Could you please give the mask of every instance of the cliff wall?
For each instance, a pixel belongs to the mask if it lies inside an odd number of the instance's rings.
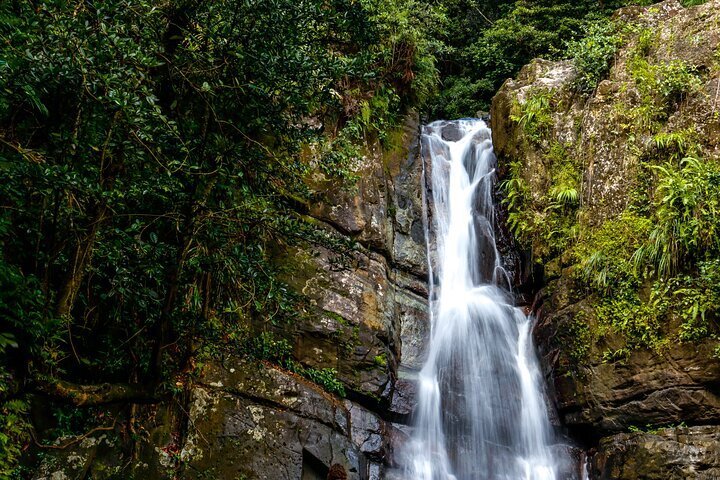
[[[509,223],[526,250],[529,289],[538,291],[534,308],[539,318],[535,334],[549,383],[554,387],[560,423],[574,440],[590,450],[592,458],[591,478],[717,478],[720,471],[720,362],[717,358],[717,303],[707,273],[717,257],[714,247],[682,250],[674,269],[662,264],[663,253],[652,249],[655,241],[664,252],[682,244],[682,229],[687,219],[707,214],[708,223],[694,231],[693,236],[718,223],[706,203],[714,204],[713,173],[704,188],[705,172],[717,170],[720,124],[720,1],[685,9],[678,1],[667,1],[648,7],[628,7],[615,14],[613,37],[589,40],[614,46],[610,68],[590,94],[581,92],[579,62],[534,60],[516,78],[505,83],[492,102],[493,137],[504,185]],[[688,217],[666,215],[677,210],[689,211]],[[688,192],[697,187],[692,201]]]

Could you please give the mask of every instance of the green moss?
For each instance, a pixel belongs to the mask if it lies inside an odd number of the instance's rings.
[[[346,327],[350,325],[350,324],[345,318],[338,314],[334,312],[323,310],[322,313],[325,316],[331,319],[338,324]]]
[[[332,368],[324,368],[320,369],[304,366],[292,358],[292,347],[286,339],[279,339],[269,332],[262,332],[256,336],[247,333],[239,345],[240,354],[260,360],[265,360],[276,364],[290,371],[298,374],[317,384],[327,391],[342,396],[346,395],[344,385],[337,377],[337,371]]]
[[[403,157],[406,152],[407,145],[406,130],[401,127],[396,127],[387,132],[385,141],[383,144],[383,159],[386,163],[395,157],[399,156]]]
[[[649,234],[651,224],[651,220],[631,210],[627,210],[618,217],[607,221],[595,228],[587,229],[571,251],[571,255],[580,268],[575,270],[579,280],[585,283],[601,294],[619,294],[628,290],[637,290],[641,283],[641,278],[636,269],[632,258],[636,251],[643,243]]]
[[[523,173],[524,164],[520,161],[515,161],[510,164],[508,177],[502,182],[501,187],[505,194],[503,202],[508,210],[508,225],[513,234],[523,243],[528,244],[532,236],[534,222],[533,221],[533,213],[530,208],[531,195],[530,188],[525,179]]]
[[[720,247],[715,237],[707,233],[717,231],[719,217],[710,213],[717,210],[716,206],[720,193],[699,193],[691,197],[703,200],[702,214],[696,213],[697,206],[687,200],[678,201],[675,208],[688,208],[692,213],[685,215],[663,213],[667,202],[674,203],[666,188],[657,187],[663,201],[651,209],[651,215],[643,216],[629,209],[619,217],[605,222],[582,237],[572,252],[575,260],[581,266],[576,271],[579,280],[598,293],[595,305],[598,318],[627,341],[626,346],[605,354],[607,360],[615,361],[637,348],[662,349],[670,340],[699,341],[717,335],[715,324],[720,297],[720,263],[717,257]],[[687,180],[692,179],[693,188],[702,188],[704,176],[695,171]],[[688,235],[679,239],[666,238],[667,228],[675,235]],[[679,327],[674,331],[671,327],[671,319],[679,319]],[[684,253],[673,251],[673,245]],[[657,279],[656,272],[663,274]],[[700,250],[691,250],[702,245]],[[665,180],[660,178],[661,187]],[[669,214],[672,220],[665,219]]]
[[[682,6],[687,7],[685,8],[701,5],[707,3],[708,0],[681,0],[681,2]]]
[[[592,346],[596,336],[591,328],[587,313],[583,310],[579,310],[568,323],[562,336],[565,346],[570,346],[564,350],[568,356],[570,370],[576,370],[588,361]]]
[[[625,93],[631,89],[636,90],[640,102],[629,104],[625,96],[620,96],[613,109],[619,125],[626,130],[631,130],[635,135],[643,131],[659,132],[671,113],[676,109],[686,96],[699,91],[702,83],[702,79],[696,68],[680,60],[674,60],[667,62],[656,62],[650,55],[656,48],[660,38],[655,30],[645,27],[631,27],[625,29],[626,34],[635,38],[626,66],[631,82],[620,85],[620,92]]]
[[[645,433],[653,435],[658,434],[661,430],[666,429],[686,428],[688,426],[683,422],[677,424],[664,424],[660,425],[654,424],[647,424],[643,427],[633,426],[628,426],[628,431],[632,433]]]
[[[374,357],[374,363],[379,366],[384,367],[388,366],[387,365],[387,355],[383,353]]]
[[[569,153],[566,147],[558,142],[553,142],[550,147],[545,160],[550,164],[549,168],[551,183],[549,197],[551,208],[558,208],[575,207],[579,204],[580,196],[581,173],[577,164]]]
[[[628,342],[625,347],[606,353],[606,359],[614,361],[623,357],[636,348],[662,349],[675,334],[680,341],[699,341],[712,334],[711,321],[720,302],[720,288],[714,286],[720,281],[720,264],[716,261],[701,262],[698,269],[680,276],[654,280],[645,263],[638,268],[638,254],[653,237],[653,232],[658,228],[657,221],[628,209],[620,217],[605,222],[582,237],[572,252],[575,260],[580,266],[575,275],[598,294],[595,306],[598,318]],[[669,332],[670,318],[680,318],[680,327],[676,334]]]
[[[341,331],[336,332],[336,336],[339,342],[341,352],[345,354],[345,356],[350,357],[354,352],[356,347],[360,345],[360,341],[359,334],[360,328],[357,324],[350,327],[350,325],[346,323],[346,327]]]
[[[628,290],[619,295],[603,298],[597,306],[596,311],[599,318],[606,323],[625,338],[629,349],[642,348],[660,349],[664,343],[661,327],[661,320],[667,309],[660,308],[656,301],[643,301],[637,292]]]
[[[632,205],[620,216],[585,231],[572,251],[573,259],[581,267],[576,270],[578,279],[597,293],[596,311],[599,318],[627,341],[626,346],[606,353],[606,359],[615,361],[636,348],[662,349],[669,341],[700,341],[717,334],[714,324],[720,299],[720,288],[714,286],[720,282],[720,244],[716,232],[720,231],[720,167],[717,162],[687,158],[678,163],[677,158],[687,151],[699,149],[694,139],[694,131],[689,129],[675,133],[659,134],[654,137],[658,155],[675,159],[660,166],[650,165],[641,170],[643,180],[633,197]]]

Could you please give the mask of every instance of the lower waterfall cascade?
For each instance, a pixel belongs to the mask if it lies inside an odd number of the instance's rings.
[[[509,285],[509,278],[496,245],[493,194],[496,162],[489,128],[481,119],[464,119],[452,122],[440,121],[424,126],[422,134],[423,160],[426,164],[425,175],[431,175],[427,188],[426,234],[429,258],[431,335],[425,363],[419,374],[414,428],[408,451],[406,478],[421,480],[557,480],[559,461],[553,452],[554,434],[544,399],[543,382],[532,340],[532,319],[514,304]]]

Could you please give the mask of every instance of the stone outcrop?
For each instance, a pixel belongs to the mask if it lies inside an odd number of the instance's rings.
[[[608,344],[604,341],[592,347],[590,362],[575,375],[560,373],[561,367],[551,373],[557,397],[557,405],[565,426],[589,438],[595,438],[609,433],[625,431],[635,426],[677,424],[683,422],[694,424],[720,423],[720,397],[718,391],[720,376],[720,363],[714,356],[716,341],[706,341],[699,344],[683,343],[663,351],[641,350],[632,352],[626,360],[612,362],[602,361],[602,353]],[[568,311],[564,310],[559,317],[552,314],[544,317],[536,332],[549,365],[554,361],[561,361],[568,344],[559,333],[566,327]]]
[[[523,68],[516,79],[508,80],[493,99],[492,112],[493,143],[499,158],[511,159],[522,158],[531,168],[525,169],[526,179],[535,195],[540,195],[549,183],[547,165],[539,149],[530,145],[518,124],[510,119],[514,101],[522,104],[535,93],[542,91],[552,92],[552,133],[547,137],[566,145],[572,145],[571,153],[583,157],[583,205],[592,209],[594,223],[599,223],[620,213],[628,204],[634,179],[643,153],[634,147],[648,148],[652,144],[653,133],[629,121],[634,109],[641,107],[641,95],[631,77],[629,65],[638,46],[638,37],[632,37],[617,53],[609,77],[601,81],[592,95],[588,98],[576,92],[572,85],[576,75],[571,61],[554,62],[538,59]],[[719,13],[716,0],[691,8],[683,8],[677,0],[670,0],[648,7],[630,7],[615,13],[615,19],[653,32],[656,36],[646,58],[652,64],[658,65],[680,60],[705,76],[700,92],[689,96],[668,116],[665,131],[672,131],[692,127],[705,144],[706,152],[716,152],[720,146],[720,129],[713,115],[719,109],[717,92],[720,79],[717,73],[717,47],[720,42],[720,31],[717,27]]]
[[[369,411],[348,401],[344,402],[304,379],[267,364],[235,361],[222,366],[214,366],[209,369],[202,384],[193,389],[189,413],[189,433],[179,457],[187,462],[185,477],[200,479],[210,475],[214,478],[255,478],[259,479],[324,478],[330,465],[343,464],[349,479],[378,478],[387,455],[383,421]]]
[[[295,346],[294,356],[304,365],[316,368],[336,368],[341,381],[347,386],[350,398],[379,411],[389,420],[405,420],[409,414],[414,390],[410,380],[423,363],[424,345],[429,334],[427,311],[427,268],[421,185],[422,167],[419,152],[417,116],[409,116],[403,127],[394,137],[395,148],[388,150],[376,145],[368,148],[360,170],[361,178],[354,189],[325,185],[324,200],[310,207],[311,215],[331,233],[358,242],[359,249],[341,258],[338,253],[317,246],[286,250],[278,254],[279,262],[291,266],[286,282],[310,300],[316,311],[284,334]]]
[[[547,152],[555,145],[561,145],[564,154],[577,160],[581,171],[580,210],[583,224],[591,227],[618,217],[631,203],[643,161],[655,153],[657,129],[644,128],[638,116],[643,103],[630,66],[640,48],[649,65],[667,65],[680,61],[698,75],[698,88],[674,100],[660,122],[659,132],[690,131],[704,156],[717,156],[720,144],[720,125],[717,120],[720,73],[717,53],[720,49],[720,1],[715,0],[687,9],[674,0],[647,7],[635,7],[619,10],[614,19],[635,25],[616,54],[609,74],[589,96],[578,93],[574,85],[577,74],[571,61],[536,60],[524,67],[517,78],[506,82],[493,100],[492,117],[493,138],[502,176],[509,177],[511,163],[528,189],[531,202],[540,202],[550,189],[552,174]],[[711,339],[694,342],[677,340],[678,320],[672,320],[661,327],[669,341],[655,349],[626,348],[625,340],[616,332],[598,327],[603,323],[594,310],[599,298],[577,282],[573,260],[563,252],[548,254],[553,248],[538,248],[543,264],[530,266],[537,273],[531,286],[539,290],[534,306],[538,319],[535,335],[547,378],[553,388],[559,416],[558,422],[578,444],[590,448],[594,455],[591,478],[613,479],[658,478],[717,478],[720,459],[716,425],[720,423],[720,364],[714,354],[717,342]],[[539,94],[547,95],[549,120],[542,138],[531,138],[518,119],[518,113],[530,98]],[[691,427],[666,428],[653,433],[627,433],[639,428],[656,428],[683,423]],[[638,36],[642,31],[651,32],[643,41]],[[613,352],[623,352],[619,357],[607,354]]]
[[[591,471],[594,477],[604,480],[675,480],[688,479],[707,480],[720,478],[720,427],[715,426],[667,428],[651,433],[640,432],[620,434],[605,439],[601,442],[598,453],[595,455]]]

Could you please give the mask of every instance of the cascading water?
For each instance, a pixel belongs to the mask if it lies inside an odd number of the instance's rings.
[[[427,360],[419,375],[415,430],[410,446],[407,477],[419,480],[479,479],[496,480],[555,480],[557,467],[550,447],[552,432],[543,398],[542,383],[531,338],[531,320],[512,304],[512,299],[506,288],[508,279],[495,243],[492,194],[495,177],[495,161],[489,129],[482,120],[462,120],[454,122],[435,122],[423,128],[423,152],[431,161],[431,200],[426,216],[433,216],[434,231],[428,232],[428,249],[432,273],[430,277],[432,331]]]

